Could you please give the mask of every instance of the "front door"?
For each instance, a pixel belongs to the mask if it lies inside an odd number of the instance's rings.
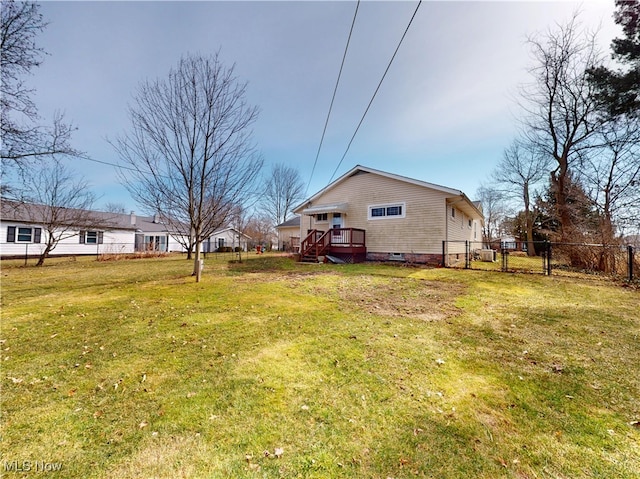
[[[332,216],[332,228],[335,229],[339,229],[343,227],[343,219],[341,215],[341,213],[334,213]]]
[[[341,213],[334,213],[332,216],[332,236],[331,240],[332,244],[340,244],[344,242],[342,236],[344,232],[340,229],[343,228],[343,219]]]

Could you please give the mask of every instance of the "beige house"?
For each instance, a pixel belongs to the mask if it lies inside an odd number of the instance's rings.
[[[376,261],[399,261],[430,264],[446,264],[464,254],[469,243],[476,243],[476,247],[481,246],[481,235],[484,219],[478,203],[474,203],[461,191],[361,166],[357,166],[294,209],[294,213],[301,217],[300,234],[301,241],[300,254],[305,261],[316,261],[324,256],[336,257],[348,262],[369,260]]]
[[[278,249],[282,251],[295,252],[299,252],[300,244],[300,216],[296,216],[276,226],[276,228],[278,235]]]

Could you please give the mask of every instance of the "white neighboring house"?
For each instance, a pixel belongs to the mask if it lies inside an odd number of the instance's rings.
[[[167,226],[161,223],[158,215],[151,217],[137,216],[133,211],[129,214],[122,214],[97,211],[83,211],[83,217],[93,219],[84,227],[69,227],[54,249],[50,252],[50,256],[131,253],[138,251],[185,251],[184,247],[176,240],[177,235],[170,232]],[[46,206],[2,200],[0,223],[0,257],[11,257],[38,256],[44,251],[47,240],[47,232],[42,220]]]
[[[202,253],[216,252],[222,248],[231,248],[234,250],[239,247],[244,251],[248,251],[248,242],[252,239],[249,236],[231,227],[225,228],[215,232],[208,238],[202,242]]]

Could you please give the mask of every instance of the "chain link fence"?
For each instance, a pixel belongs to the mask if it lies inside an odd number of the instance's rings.
[[[67,243],[60,243],[48,254],[48,259],[60,257],[70,257],[93,256],[100,261],[106,261],[120,259],[152,257],[160,257],[169,254],[186,254],[185,250],[168,249],[166,244],[159,245],[155,243],[142,244],[136,243],[106,243],[84,244],[80,245]],[[23,261],[25,266],[36,263],[39,257],[44,252],[46,244],[41,243],[23,243],[25,244],[11,245],[3,244],[0,248],[0,257],[3,259]],[[209,251],[201,251],[202,259],[213,258],[220,260],[237,260],[251,253],[255,254],[255,250],[247,251],[238,247],[224,247]]]
[[[640,275],[640,255],[635,247],[628,245],[576,244],[568,243],[534,242],[529,245],[525,242],[487,243],[464,241],[443,241],[443,267],[510,272],[520,272],[537,274],[577,276],[582,275],[596,275],[632,281],[637,281]],[[528,246],[534,248],[529,253]]]

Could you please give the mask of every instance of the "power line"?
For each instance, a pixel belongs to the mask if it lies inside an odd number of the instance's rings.
[[[85,155],[81,155],[78,157],[84,160],[85,160],[94,162],[118,168],[132,171],[136,172],[140,172],[134,168],[129,167],[117,164],[104,161],[95,159],[87,156]]]
[[[350,30],[344,52],[339,72],[334,89],[333,94],[324,127],[310,177],[304,196],[306,197],[317,163],[323,142],[331,113],[341,76],[351,38],[355,23],[360,3],[360,0],[358,0],[354,14]]]
[[[138,173],[142,173],[140,170],[130,167],[101,160],[98,160],[85,155],[77,156],[84,160],[90,161],[117,168],[132,171]],[[261,191],[248,191],[245,195],[258,197],[263,195],[265,193]],[[171,177],[166,175],[156,175],[162,178],[171,179]]]
[[[420,0],[400,40],[378,85],[368,105],[349,142],[345,152],[340,160],[329,181],[328,184],[330,184],[348,152],[352,143],[370,108],[380,88],[403,41],[413,21],[422,2],[422,0]]]

